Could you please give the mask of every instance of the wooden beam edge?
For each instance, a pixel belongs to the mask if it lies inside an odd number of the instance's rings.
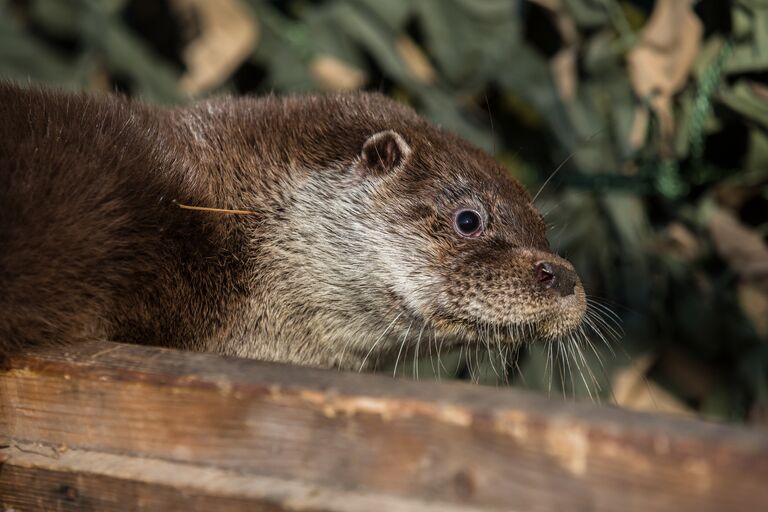
[[[705,419],[635,411],[611,405],[548,398],[532,392],[510,388],[496,388],[460,382],[413,381],[374,374],[362,374],[237,358],[207,353],[197,353],[163,348],[106,342],[89,342],[77,346],[33,351],[13,357],[5,370],[60,375],[67,379],[137,382],[160,386],[207,389],[226,394],[268,394],[271,400],[305,404],[309,407],[319,407],[327,415],[366,413],[390,418],[400,415],[424,414],[434,420],[466,426],[472,419],[471,412],[478,412],[478,419],[489,419],[488,412],[496,412],[500,420],[513,419],[520,413],[529,413],[543,422],[566,423],[590,426],[609,432],[620,426],[623,433],[645,434],[661,430],[668,438],[683,437],[688,441],[732,443],[733,448],[751,452],[768,448],[768,432]]]
[[[0,468],[0,505],[25,508],[32,501],[46,496],[49,505],[77,507],[85,503],[99,503],[102,508],[118,510],[134,510],[151,503],[153,509],[195,510],[208,511],[213,503],[230,509],[252,510],[257,504],[272,510],[290,512],[367,512],[377,510],[400,512],[479,512],[499,509],[480,508],[439,502],[429,502],[381,493],[328,488],[314,484],[224,470],[215,467],[83,450],[65,449],[34,443],[10,441],[4,451],[8,458]],[[97,495],[91,491],[102,487],[105,480],[110,482],[110,492],[101,492]],[[24,488],[11,489],[11,485],[26,477],[28,481]],[[202,507],[195,504],[203,498],[207,498]],[[78,485],[67,484],[74,479]],[[8,473],[14,473],[14,479],[9,478]],[[95,485],[89,485],[89,481],[98,481]]]

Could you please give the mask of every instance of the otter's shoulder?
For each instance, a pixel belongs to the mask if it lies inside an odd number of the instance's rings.
[[[24,85],[8,81],[0,81],[0,115],[5,120],[0,125],[0,132],[5,140],[12,142],[23,137],[37,139],[43,137],[47,140],[51,139],[50,135],[58,133],[76,136],[86,147],[94,137],[115,136],[131,133],[133,137],[138,137],[161,119],[163,110],[117,94],[76,92],[30,84]]]

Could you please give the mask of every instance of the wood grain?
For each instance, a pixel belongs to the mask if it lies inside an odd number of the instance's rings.
[[[13,447],[31,443],[55,454],[72,451],[97,456],[119,456],[155,463],[177,464],[181,474],[188,468],[206,468],[247,478],[294,482],[332,492],[400,499],[403,507],[440,503],[463,510],[706,511],[768,509],[768,434],[710,423],[634,413],[604,406],[565,403],[511,390],[458,384],[400,381],[378,376],[350,374],[161,349],[108,343],[92,343],[66,349],[51,349],[14,358],[0,375],[0,432]],[[20,465],[17,451],[0,471],[0,499],[19,482],[35,478],[36,465]],[[63,480],[66,466],[39,468],[42,488]],[[103,469],[88,477],[107,479],[88,488],[94,491],[116,480],[138,484],[130,475],[109,476]],[[141,483],[140,488],[175,489],[155,479]],[[224,496],[228,500],[251,500],[247,493],[235,490]],[[67,484],[81,492],[77,479]],[[198,496],[208,496],[210,491],[197,489]],[[377,510],[369,503],[359,510]]]
[[[84,511],[93,510],[122,512],[136,510],[223,512],[247,511],[260,512],[362,512],[374,510],[385,510],[395,512],[468,512],[479,509],[442,503],[427,503],[396,496],[321,488],[316,485],[224,471],[217,468],[169,462],[156,459],[73,450],[51,452],[36,444],[9,447],[13,456],[0,470],[0,493],[4,510],[39,510]]]

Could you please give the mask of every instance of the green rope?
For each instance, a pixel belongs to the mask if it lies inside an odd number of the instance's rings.
[[[688,193],[690,187],[681,177],[679,160],[669,158],[657,162],[635,176],[626,176],[615,174],[582,174],[574,175],[565,180],[567,185],[577,188],[596,189],[620,189],[638,192],[656,193],[669,199],[677,199]],[[724,65],[732,51],[731,41],[726,41],[720,49],[710,66],[703,72],[698,84],[691,113],[689,134],[690,152],[699,174],[693,177],[694,182],[705,182],[703,158],[705,136],[704,131],[705,124],[712,113],[712,100],[719,85]]]
[[[732,50],[733,44],[728,40],[723,44],[713,62],[702,75],[699,81],[696,95],[694,101],[691,115],[689,137],[692,158],[699,163],[703,157],[704,145],[704,126],[712,111],[712,98],[719,84],[724,65]]]
[[[689,188],[687,184],[683,181],[680,175],[679,161],[675,159],[665,159],[658,163],[657,167],[654,185],[659,194],[667,198],[672,199],[680,198],[688,192]]]

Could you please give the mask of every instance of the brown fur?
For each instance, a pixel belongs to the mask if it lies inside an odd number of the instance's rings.
[[[217,98],[181,108],[159,108],[113,96],[91,96],[0,84],[0,352],[5,354],[27,345],[97,338],[160,345],[325,366],[355,367],[372,362],[368,356],[395,353],[400,343],[417,343],[416,332],[441,338],[448,343],[474,342],[490,333],[511,342],[521,341],[520,331],[557,338],[578,326],[584,313],[584,294],[578,279],[572,294],[554,293],[537,281],[534,265],[547,260],[572,273],[570,264],[549,252],[543,222],[525,190],[485,153],[417,116],[414,111],[375,93],[284,98]],[[452,213],[463,206],[478,210],[487,225],[478,238],[460,237],[453,228]],[[228,215],[179,209],[176,203],[253,210],[253,215]]]

